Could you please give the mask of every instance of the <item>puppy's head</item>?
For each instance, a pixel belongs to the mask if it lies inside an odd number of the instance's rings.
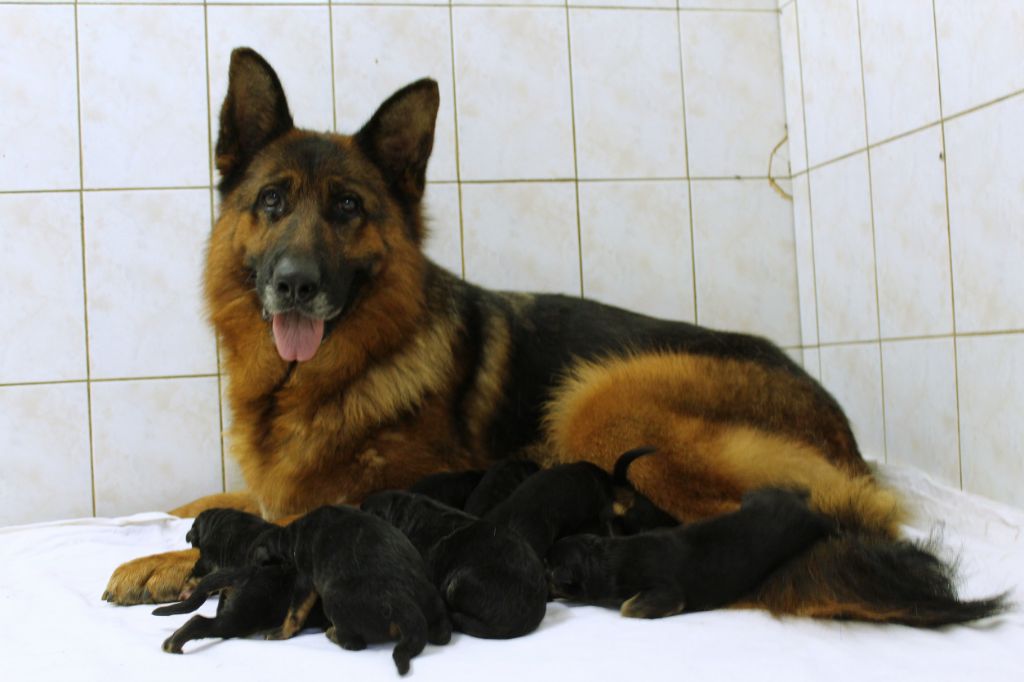
[[[614,587],[612,574],[608,567],[607,556],[608,540],[597,535],[583,534],[563,538],[553,545],[546,558],[551,597],[582,601],[591,601],[604,599],[612,596]]]

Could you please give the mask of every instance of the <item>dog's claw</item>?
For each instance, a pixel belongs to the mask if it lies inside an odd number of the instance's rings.
[[[105,590],[102,595],[101,600],[108,602],[111,601],[111,595],[109,591],[110,590]]]

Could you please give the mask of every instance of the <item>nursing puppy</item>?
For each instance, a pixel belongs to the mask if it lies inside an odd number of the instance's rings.
[[[462,509],[473,492],[485,475],[485,470],[467,470],[463,471],[449,471],[432,474],[422,478],[408,488],[408,492],[424,495],[451,507]]]
[[[286,621],[293,628],[300,628],[319,595],[325,615],[331,624],[326,633],[329,639],[348,650],[363,650],[367,644],[398,640],[392,656],[401,675],[409,671],[411,659],[423,650],[426,643],[445,644],[450,640],[451,626],[441,597],[428,579],[424,561],[416,549],[402,533],[381,519],[353,508],[326,505],[283,527],[277,527],[261,536],[253,548],[253,556],[258,563],[293,562],[301,577],[308,579],[310,584],[305,596],[294,595]]]
[[[507,459],[496,463],[486,470],[479,483],[468,497],[462,509],[469,514],[479,517],[483,517],[492,509],[505,500],[528,478],[538,472],[540,468],[536,463],[529,460],[515,459]]]
[[[227,569],[222,569],[203,577],[189,598],[179,603],[157,608],[152,614],[162,616],[194,612],[212,594],[220,592],[221,598],[215,619],[198,615],[193,617],[171,635],[163,644],[163,651],[181,654],[183,645],[191,640],[211,637],[230,638],[264,634],[270,639],[286,638],[302,627],[287,622],[290,606],[296,600],[306,598],[309,592],[308,582],[288,563]],[[328,625],[321,609],[314,605],[305,621],[305,626],[323,628]]]
[[[442,504],[428,497],[407,492],[389,491],[371,495],[363,502],[362,509],[387,521],[404,533],[424,558],[431,576],[448,606],[451,619],[457,629],[475,637],[503,639],[521,636],[533,631],[545,616],[548,587],[543,563],[526,542],[515,533]]]
[[[576,601],[621,605],[621,614],[628,617],[659,618],[684,612],[713,609],[737,601],[760,584],[775,568],[830,534],[834,526],[829,519],[807,508],[806,494],[779,488],[764,488],[744,494],[739,511],[670,530],[659,530],[623,538],[604,538],[593,535],[569,536],[555,543],[547,557],[553,595]]]
[[[277,527],[256,515],[232,509],[218,508],[201,512],[196,518],[185,539],[195,548],[200,549],[200,556],[193,569],[192,578],[201,578],[221,568],[238,568],[247,564],[249,549],[260,534]]]
[[[612,474],[589,462],[582,461],[545,469],[528,478],[505,500],[496,506],[486,515],[486,519],[497,525],[509,528],[522,536],[540,558],[545,557],[552,544],[560,537],[588,532],[604,535],[612,533],[612,520],[616,511],[616,488],[630,489],[627,477],[629,465],[638,458],[655,452],[650,448],[640,448],[623,453],[617,460]]]

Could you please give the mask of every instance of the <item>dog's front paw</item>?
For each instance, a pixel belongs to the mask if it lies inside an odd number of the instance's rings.
[[[131,605],[145,603],[164,603],[178,601],[186,584],[199,555],[198,550],[191,549],[143,557],[124,563],[114,571],[103,594],[102,599],[120,605]]]

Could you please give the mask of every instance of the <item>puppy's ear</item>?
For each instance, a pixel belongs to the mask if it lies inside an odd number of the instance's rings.
[[[422,79],[399,90],[386,100],[372,117],[355,136],[356,143],[379,168],[393,188],[402,198],[411,203],[418,203],[424,192],[426,167],[432,150],[436,119],[440,101],[438,83],[431,79]]]
[[[271,557],[270,552],[266,545],[258,545],[251,550],[250,557],[250,561],[258,566],[262,566],[271,563]]]
[[[220,111],[220,128],[216,146],[216,166],[222,177],[219,189],[223,195],[237,184],[251,160],[266,144],[294,127],[283,89],[276,73],[260,54],[249,48],[235,48],[230,58],[228,91]]]

